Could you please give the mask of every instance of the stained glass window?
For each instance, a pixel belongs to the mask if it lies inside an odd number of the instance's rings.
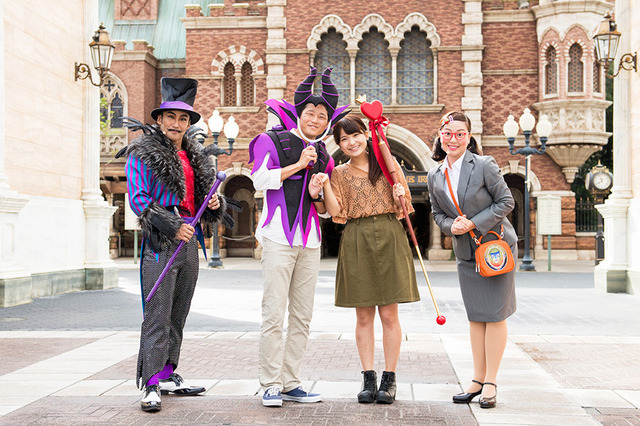
[[[122,100],[119,93],[116,93],[114,99],[112,100],[111,107],[112,116],[111,121],[111,128],[123,128],[123,121],[122,123],[123,116],[123,105]]]
[[[581,46],[577,43],[574,43],[569,50],[569,57],[570,61],[568,65],[568,92],[583,92],[583,87],[584,65],[581,60],[583,51]]]
[[[556,49],[552,46],[547,47],[546,55],[545,76],[545,94],[549,95],[552,94],[557,94],[557,85],[558,71],[556,59]]]
[[[317,46],[318,49],[314,59],[314,66],[318,69],[318,73],[322,73],[327,67],[332,67],[331,79],[335,85],[339,95],[339,104],[341,105],[349,103],[350,95],[350,59],[346,49],[347,44],[343,40],[343,35],[335,30],[335,28],[330,28],[327,33],[323,34],[320,41]],[[317,81],[314,87],[314,93],[319,94],[321,91],[320,77],[317,77]]]
[[[123,125],[123,118],[126,114],[127,99],[124,84],[109,74],[105,78],[104,82],[100,87],[100,145],[101,153],[108,154],[113,154],[127,144],[127,132]]]
[[[252,74],[252,67],[249,62],[245,62],[241,69],[241,81],[242,103],[243,106],[252,106],[254,103],[254,84]]]
[[[412,105],[427,104],[432,104],[434,101],[434,58],[430,47],[430,42],[426,37],[426,33],[420,31],[419,27],[414,26],[410,32],[406,32],[405,36],[400,45],[401,49],[398,55],[397,64],[397,100],[398,104]]]
[[[225,65],[224,70],[223,84],[224,88],[224,106],[236,106],[236,81],[234,76],[235,72],[235,67],[230,61]]]
[[[356,56],[356,96],[365,94],[370,101],[376,99],[385,104],[391,104],[392,78],[392,61],[391,56],[388,50],[388,43],[384,38],[384,34],[378,31],[376,27],[371,27],[370,31],[363,35],[363,39],[359,44],[359,50]]]

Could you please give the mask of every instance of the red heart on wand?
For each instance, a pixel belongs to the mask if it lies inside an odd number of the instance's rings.
[[[382,116],[383,108],[381,101],[375,100],[370,103],[365,102],[360,105],[361,112],[370,120],[376,120]]]

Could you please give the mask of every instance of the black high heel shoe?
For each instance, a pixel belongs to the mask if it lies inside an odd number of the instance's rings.
[[[495,393],[493,397],[487,397],[489,398],[481,397],[479,400],[479,404],[481,408],[494,408],[496,405],[497,387],[494,383],[486,382],[485,381],[485,385],[491,385],[495,387]]]
[[[483,383],[476,380],[472,380],[472,382],[473,382],[480,385],[481,386],[480,390],[476,392],[464,393],[457,394],[453,396],[453,402],[456,403],[470,403],[472,400],[474,398],[482,393]]]

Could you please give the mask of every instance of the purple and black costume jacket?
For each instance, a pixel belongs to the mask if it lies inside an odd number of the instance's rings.
[[[313,174],[318,173],[331,173],[334,167],[334,160],[328,153],[323,142],[315,142],[318,157],[311,168],[300,170],[282,182],[282,187],[276,190],[272,189],[266,191],[266,195],[268,211],[263,227],[270,223],[278,207],[280,208],[281,220],[287,240],[292,247],[294,236],[298,227],[302,233],[303,246],[306,246],[307,240],[312,229],[313,219],[315,218],[315,231],[320,235],[318,214],[308,192],[308,185]],[[282,128],[275,128],[254,138],[249,147],[250,153],[250,163],[254,162],[252,174],[262,167],[268,152],[268,162],[265,166],[269,169],[281,169],[298,162],[303,149],[308,145],[293,133]]]

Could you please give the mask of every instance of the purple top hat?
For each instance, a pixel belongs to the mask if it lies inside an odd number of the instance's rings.
[[[198,80],[187,78],[175,78],[163,77],[161,80],[161,92],[163,101],[159,108],[154,109],[150,114],[155,121],[162,112],[172,110],[177,110],[186,112],[190,115],[191,125],[196,123],[200,120],[201,115],[193,110],[193,105],[197,91]]]

